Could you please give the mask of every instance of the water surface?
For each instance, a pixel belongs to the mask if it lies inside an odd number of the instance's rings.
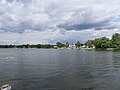
[[[12,85],[12,90],[120,90],[120,52],[106,51],[96,51],[76,50],[72,49],[68,50],[60,49],[0,49],[0,84],[7,83],[11,83]],[[13,58],[15,59],[10,59]]]

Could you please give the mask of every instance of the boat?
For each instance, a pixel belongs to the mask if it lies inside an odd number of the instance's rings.
[[[0,88],[0,90],[11,90],[11,85],[9,84],[3,84]]]

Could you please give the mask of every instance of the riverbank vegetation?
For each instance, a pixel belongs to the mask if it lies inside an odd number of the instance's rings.
[[[97,49],[110,49],[111,48],[116,49],[120,49],[120,34],[118,33],[114,33],[116,34],[113,34],[111,39],[110,39],[106,37],[97,38],[93,40],[88,40],[85,44],[88,48],[92,48],[93,46]]]
[[[60,48],[89,48],[93,49],[91,48],[100,49],[120,49],[120,34],[118,33],[114,33],[116,34],[113,34],[111,39],[110,39],[106,37],[96,38],[93,40],[89,40],[84,43],[85,44],[80,43],[80,41],[76,42],[75,44],[71,44],[68,42],[65,43],[57,42],[56,45],[44,44],[40,44],[32,45],[28,44],[20,45],[0,45],[0,48],[48,48],[46,49],[51,48],[57,48],[55,49]]]
[[[54,48],[54,45],[47,44],[43,45],[43,44],[32,45],[26,44],[27,45],[23,44],[25,45],[0,45],[0,48]]]

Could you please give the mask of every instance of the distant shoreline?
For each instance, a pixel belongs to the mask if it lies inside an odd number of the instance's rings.
[[[82,48],[81,46],[80,48],[54,48],[54,47],[47,47],[47,48],[42,47],[42,48],[32,47],[32,48],[31,47],[3,47],[2,48],[0,47],[0,49],[56,49],[56,50],[89,50],[90,51],[92,50],[93,51],[94,50],[94,51],[119,51],[120,49],[117,48],[106,48],[107,49],[97,48],[97,49],[96,48]],[[1,45],[0,45],[1,46]],[[53,46],[54,46],[54,45]]]
[[[116,34],[113,34],[111,39],[110,39],[106,37],[96,38],[93,40],[89,40],[84,43],[85,44],[80,43],[80,41],[79,41],[76,43],[70,43],[68,42],[64,43],[58,42],[54,45],[48,44],[30,44],[32,45],[28,44],[16,45],[0,45],[0,48],[39,48],[48,49],[52,48],[57,49],[78,49],[82,48],[90,50],[95,50],[93,49],[98,50],[106,50],[111,51],[116,50],[120,50],[120,34],[118,33],[114,33]]]

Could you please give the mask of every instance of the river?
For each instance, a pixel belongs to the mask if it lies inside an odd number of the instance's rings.
[[[0,86],[4,83],[10,83],[12,86],[12,90],[120,90],[120,52],[118,51],[90,51],[86,50],[62,49],[0,49]]]

